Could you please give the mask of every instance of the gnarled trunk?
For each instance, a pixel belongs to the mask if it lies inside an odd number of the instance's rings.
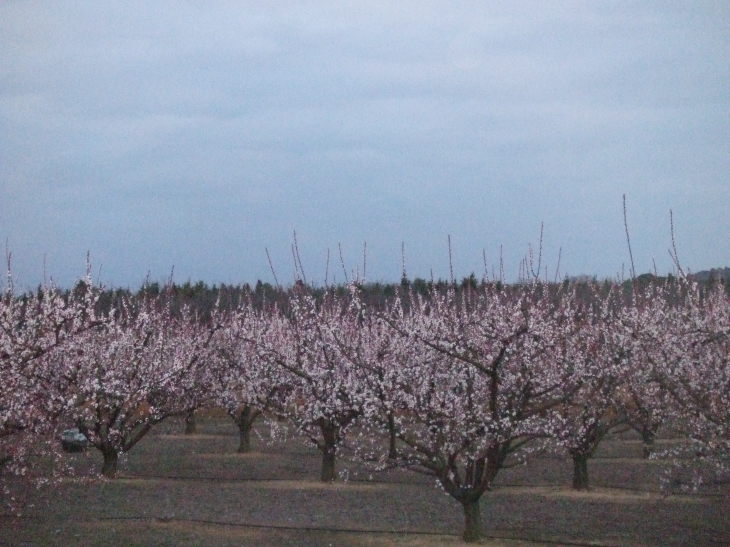
[[[324,482],[333,482],[336,478],[336,474],[335,461],[336,463],[335,447],[326,447],[322,454],[321,481]]]
[[[12,461],[12,457],[7,455],[0,455],[0,474],[2,474],[4,466],[11,461]]]
[[[396,446],[397,434],[394,417],[389,411],[388,416],[389,445],[389,451],[388,458],[393,459],[397,459],[397,453]]]
[[[185,435],[191,435],[197,432],[194,410],[192,410],[185,414]]]
[[[655,433],[649,430],[644,430],[641,432],[642,442],[642,455],[644,459],[648,459],[654,453]]]
[[[253,425],[255,421],[262,412],[254,407],[246,405],[233,410],[229,410],[229,414],[236,424],[239,431],[239,442],[238,453],[244,453],[249,452],[251,448],[250,435]]]
[[[238,453],[246,453],[250,451],[251,447],[250,438],[250,434],[252,427],[252,422],[246,421],[242,421],[237,424],[239,431],[239,440]]]
[[[461,501],[464,510],[465,520],[465,528],[462,536],[465,542],[478,542],[483,535],[481,520],[480,505],[480,498],[478,497],[475,499],[471,498],[467,500]]]
[[[573,465],[573,482],[572,487],[576,490],[588,490],[590,486],[589,482],[588,463],[589,456],[587,454],[580,452],[572,453]]]
[[[320,424],[323,437],[323,442],[319,447],[322,451],[321,482],[333,482],[336,478],[335,466],[338,435],[339,428],[330,424]]]
[[[116,449],[109,446],[105,446],[100,449],[103,456],[102,475],[108,478],[115,478],[117,473],[118,453]]]

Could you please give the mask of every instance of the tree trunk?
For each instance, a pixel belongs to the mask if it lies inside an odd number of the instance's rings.
[[[335,468],[335,464],[337,444],[337,437],[338,427],[327,424],[327,425],[320,425],[323,436],[322,455],[321,482],[332,482],[336,479]]]
[[[574,453],[572,455],[574,471],[573,472],[573,489],[578,490],[588,490],[590,485],[589,483],[588,466],[589,455],[582,453]]]
[[[645,430],[641,432],[642,440],[642,454],[644,459],[648,459],[653,454],[654,450],[655,434],[651,431]]]
[[[118,453],[114,448],[110,447],[106,447],[101,449],[103,456],[102,475],[108,478],[115,478],[117,473]]]
[[[461,502],[464,510],[465,518],[465,526],[463,534],[463,540],[466,542],[478,542],[483,535],[483,532],[481,523],[480,502],[480,498],[478,497],[475,499]]]
[[[0,474],[2,474],[4,466],[12,460],[12,456],[3,455],[1,456],[0,457]]]
[[[250,451],[250,433],[252,426],[252,422],[246,420],[242,420],[238,422],[239,436],[239,442],[238,453],[246,453]]]
[[[262,412],[256,408],[248,405],[243,405],[233,410],[228,410],[229,414],[239,429],[239,442],[238,453],[244,453],[249,452],[251,447],[250,438],[250,433],[253,427],[255,421]]]
[[[196,423],[194,413],[194,409],[185,414],[185,435],[191,435],[197,433]]]
[[[388,459],[397,459],[396,440],[396,430],[394,418],[391,412],[388,415],[389,445],[389,450]]]
[[[321,480],[323,482],[332,482],[336,480],[335,463],[336,460],[335,455],[335,447],[326,447],[323,451],[322,457]]]

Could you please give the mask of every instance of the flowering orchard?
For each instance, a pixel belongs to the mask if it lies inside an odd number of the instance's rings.
[[[115,477],[119,456],[130,451],[154,425],[169,417],[187,415],[204,406],[224,408],[240,429],[240,451],[249,451],[252,426],[258,417],[289,422],[296,432],[322,452],[321,481],[335,481],[341,457],[376,469],[403,468],[430,475],[464,508],[464,540],[473,541],[484,535],[480,502],[502,468],[527,462],[543,449],[563,450],[574,460],[573,488],[589,488],[589,461],[605,433],[619,425],[635,428],[644,442],[646,455],[664,456],[703,471],[728,472],[730,465],[730,299],[721,286],[700,286],[686,277],[647,284],[549,284],[537,280],[520,284],[482,283],[429,285],[418,293],[403,282],[384,303],[372,304],[361,285],[316,290],[301,283],[265,299],[252,290],[224,306],[222,296],[203,313],[192,303],[175,300],[175,286],[120,297],[101,306],[105,290],[86,278],[67,294],[50,285],[32,294],[16,294],[11,279],[0,303],[0,462],[4,484],[40,469],[38,454],[60,456],[59,432],[75,426],[103,456],[101,475]],[[679,439],[670,453],[659,453],[653,443],[660,429]]]
[[[6,475],[29,476],[33,470],[29,463],[30,457],[58,453],[58,444],[55,439],[59,424],[64,421],[73,406],[57,383],[57,365],[60,353],[100,322],[95,312],[96,293],[85,288],[92,286],[89,275],[77,285],[77,290],[66,296],[52,283],[31,294],[15,295],[12,277],[8,274],[7,287],[0,301],[0,482]],[[3,496],[8,496],[7,486],[4,481],[0,484]]]

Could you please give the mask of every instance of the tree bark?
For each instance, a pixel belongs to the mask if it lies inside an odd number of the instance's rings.
[[[337,439],[338,428],[329,424],[320,425],[323,436],[323,444],[321,445],[322,455],[321,482],[332,482],[336,479],[335,466],[336,459]]]
[[[572,487],[576,490],[588,490],[590,486],[589,482],[588,463],[589,456],[584,453],[572,453],[573,465],[573,482]]]
[[[196,423],[194,413],[194,409],[185,414],[185,435],[191,435],[197,433]]]
[[[12,460],[12,456],[3,455],[1,456],[0,457],[0,474],[2,474],[4,466]]]
[[[238,423],[239,435],[239,442],[238,453],[245,453],[249,452],[251,448],[250,443],[250,434],[252,426],[252,422],[247,420],[243,420]]]
[[[326,447],[322,454],[321,482],[332,482],[336,480],[335,461],[336,461],[335,454],[335,447]]]
[[[389,413],[388,416],[389,444],[389,450],[388,459],[397,459],[396,440],[396,433],[395,421],[392,413]]]
[[[233,410],[228,410],[229,414],[239,429],[239,442],[238,453],[244,453],[249,452],[251,447],[250,434],[255,421],[262,412],[258,409],[249,405],[245,405]]]
[[[464,510],[465,520],[465,526],[463,534],[463,540],[466,542],[477,542],[483,537],[483,533],[481,521],[480,504],[480,498],[478,497],[475,499],[470,499],[461,502]]]
[[[642,454],[644,459],[649,459],[652,454],[653,454],[654,450],[655,435],[653,431],[645,430],[641,432],[642,442]]]
[[[115,478],[117,473],[118,453],[115,448],[109,447],[105,447],[101,449],[103,456],[102,475],[108,478]]]

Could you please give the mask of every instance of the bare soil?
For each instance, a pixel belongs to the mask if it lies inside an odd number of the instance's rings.
[[[462,507],[437,487],[433,478],[403,471],[372,474],[343,462],[337,465],[353,469],[347,482],[328,484],[319,483],[320,453],[295,437],[285,443],[268,444],[254,437],[252,454],[237,455],[237,430],[229,418],[213,417],[198,420],[198,435],[182,435],[182,420],[162,423],[127,456],[116,480],[69,481],[29,493],[22,518],[0,513],[0,546],[286,546],[403,547],[461,545]],[[730,546],[730,489],[725,485],[704,488],[697,494],[661,493],[659,464],[641,459],[641,446],[631,434],[611,435],[588,465],[593,489],[585,493],[570,490],[572,468],[570,460],[553,454],[501,472],[493,489],[482,497],[482,520],[487,535],[482,545],[511,547],[568,545],[619,546]],[[101,456],[95,451],[71,455],[80,471],[100,467]],[[264,424],[257,429],[264,438],[268,431]]]

